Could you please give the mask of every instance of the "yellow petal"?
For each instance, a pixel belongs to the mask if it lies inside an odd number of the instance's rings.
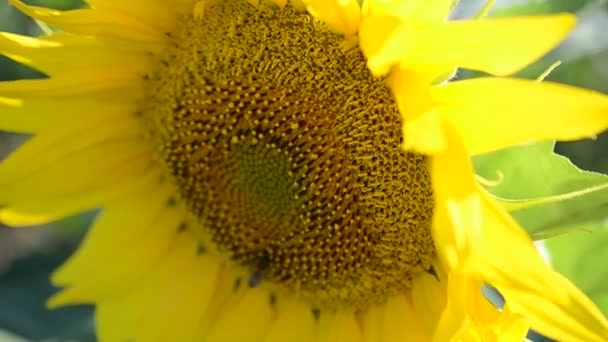
[[[413,341],[421,342],[430,341],[429,332],[423,328],[420,315],[414,309],[412,303],[403,293],[390,298],[383,306],[382,311],[382,320],[381,331],[383,338],[375,342],[388,342]]]
[[[434,155],[442,153],[446,148],[446,142],[443,130],[441,128],[441,119],[438,113],[434,111],[430,111],[418,117],[405,121],[403,128],[404,142],[402,147],[408,150],[412,150],[429,155]]]
[[[361,14],[359,4],[357,0],[304,0],[308,10],[313,16],[327,23],[328,26],[333,30],[338,33],[346,35],[355,35],[359,28]]]
[[[359,32],[359,41],[360,47],[367,58],[368,67],[375,76],[382,76],[389,72],[392,66],[398,62],[406,52],[406,44],[387,44],[387,40],[398,34],[403,40],[401,41],[407,41],[403,34],[399,33],[401,25],[400,19],[394,16],[389,16],[375,15],[364,17],[361,22],[361,26]]]
[[[473,168],[465,147],[458,133],[449,122],[443,122],[447,142],[447,146],[444,151],[432,157],[431,175],[436,201],[433,223],[433,237],[438,250],[438,254],[449,269],[453,269],[466,261],[477,244],[482,224],[481,219],[480,199],[477,193]]]
[[[287,0],[271,0],[272,4],[273,3],[281,9],[282,9],[286,6],[287,2]]]
[[[423,335],[432,336],[439,322],[443,310],[446,304],[446,292],[445,287],[432,275],[427,273],[423,273],[414,278],[411,292],[413,308],[416,316],[419,320],[424,331]]]
[[[122,66],[118,68],[111,68],[103,67],[96,69],[77,70],[60,74],[48,79],[33,79],[0,82],[0,92],[3,96],[18,99],[31,97],[33,93],[37,96],[48,97],[87,95],[89,99],[106,100],[110,99],[120,101],[126,99],[135,100],[141,96],[142,75],[135,73],[126,66]]]
[[[240,268],[230,267],[223,264],[222,265],[216,279],[216,283],[212,291],[211,300],[207,306],[205,311],[201,318],[195,340],[200,341],[206,340],[209,333],[213,330],[219,316],[221,316],[223,311],[229,310],[235,305],[240,302],[243,296],[247,291],[248,287],[243,282],[248,276],[244,270]]]
[[[381,15],[379,16],[391,15],[399,18],[404,22],[413,22],[422,24],[443,22],[448,16],[453,4],[453,0],[369,0],[364,1],[363,12],[364,16]]]
[[[471,299],[470,294],[471,280],[465,276],[456,272],[450,272],[447,284],[447,301],[436,330],[434,331],[433,341],[438,342],[455,340],[464,333],[471,323],[469,315],[468,305]]]
[[[179,17],[177,14],[192,6],[192,0],[174,0],[170,2],[159,0],[132,0],[128,1],[112,0],[87,0],[87,2],[92,8],[104,10],[111,10],[120,13],[128,14],[128,16],[138,18],[143,21],[166,28],[171,28],[175,21]]]
[[[539,83],[525,80],[493,78],[481,78],[454,82],[432,88],[432,95],[436,103],[435,110],[455,124],[471,154],[480,154],[517,144],[538,140],[574,140],[592,136],[608,128],[608,96],[593,91],[546,82]]]
[[[403,119],[403,126],[404,142],[402,147],[406,149],[416,150],[418,152],[431,155],[443,151],[446,147],[446,143],[441,120],[437,112],[433,110],[430,89],[431,80],[409,70],[394,68],[388,80],[388,85],[392,90],[396,98],[400,113]]]
[[[103,100],[103,93],[97,95],[77,96],[64,95],[58,96],[42,96],[33,91],[26,94],[18,94],[19,98],[0,98],[0,129],[5,131],[42,134],[52,134],[63,127],[70,127],[74,125],[84,125],[88,122],[97,122],[105,117],[109,119],[116,118],[130,122],[136,105],[133,100],[121,99],[114,101]],[[95,110],[90,109],[94,106]]]
[[[28,65],[49,75],[53,75],[77,69],[95,69],[103,66],[111,68],[128,65],[131,70],[143,75],[150,67],[150,56],[142,52],[126,50],[117,53],[116,48],[111,48],[90,37],[86,37],[61,33],[40,38],[34,38],[0,31],[0,53],[22,64]]]
[[[247,288],[240,300],[229,307],[226,307],[218,317],[205,341],[212,342],[229,342],[252,341],[259,341],[268,331],[276,315],[270,292],[260,288]],[[234,328],[245,323],[246,321],[246,326],[242,328]]]
[[[407,69],[394,68],[391,73],[387,81],[388,85],[393,92],[396,98],[400,113],[403,117],[404,121],[412,120],[428,112],[433,110],[433,99],[431,96],[430,87],[432,79],[428,78],[421,74]]]
[[[144,341],[194,341],[196,331],[200,323],[201,316],[210,301],[218,266],[218,261],[206,254],[198,254],[198,243],[195,235],[186,232],[179,234],[172,250],[157,266],[154,271],[149,272],[137,285],[137,291],[131,291],[122,296],[98,302],[96,312],[96,322],[99,339],[103,341],[123,341],[127,340]]]
[[[451,7],[451,1],[447,0],[406,1],[400,0],[372,0],[364,2],[363,15],[359,32],[360,46],[367,58],[369,68],[375,76],[382,76],[389,72],[390,68],[399,63],[408,53],[415,42],[419,42],[418,38],[421,33],[446,19]]]
[[[99,260],[106,260],[127,252],[149,228],[160,217],[174,218],[171,212],[179,209],[168,207],[169,201],[174,194],[171,186],[160,184],[157,180],[147,189],[129,194],[120,199],[107,204],[87,234],[78,250],[53,274],[52,280],[55,285],[65,285],[76,282],[81,279],[84,273],[97,267],[113,267],[112,263],[99,263]],[[109,250],[107,246],[113,246]]]
[[[17,0],[9,0],[14,6],[27,15],[56,27],[64,31],[76,33],[84,35],[91,35],[103,38],[109,38],[119,40],[143,43],[149,45],[156,43],[163,38],[163,31],[162,27],[155,26],[157,23],[136,18],[116,11],[95,9],[82,9],[67,11],[61,11],[40,7],[27,5],[21,1]]]
[[[294,298],[287,297],[278,301],[276,305],[278,313],[276,319],[270,328],[264,340],[266,342],[282,342],[286,341],[299,342],[312,342],[314,329],[314,316],[311,308],[309,304]]]
[[[317,341],[322,342],[347,341],[352,342],[361,342],[363,338],[360,328],[353,311],[349,310],[344,310],[333,313],[331,312],[321,312],[318,322],[318,336]]]
[[[140,151],[127,145],[108,144],[96,152],[102,153],[94,161],[101,164],[92,163],[90,157],[94,157],[95,148],[90,150],[90,155],[78,154],[64,160],[66,164],[56,164],[27,178],[3,187],[0,192],[0,196],[5,206],[0,211],[0,222],[13,226],[25,226],[44,223],[79,212],[93,209],[104,205],[109,201],[141,188],[147,188],[153,182],[157,182],[159,176],[156,169],[149,169],[151,155],[147,146],[143,146],[145,153],[138,155]],[[117,147],[125,151],[116,157],[103,152],[104,147],[115,152]],[[129,161],[128,165],[118,168],[115,163],[125,164],[125,159]],[[79,182],[65,183],[77,179]],[[86,172],[89,167],[88,172],[80,175],[79,171]],[[57,182],[62,178],[67,182]]]
[[[463,269],[497,288],[504,296],[507,304],[513,311],[528,318],[532,328],[556,340],[571,341],[604,341],[608,339],[608,323],[600,311],[586,296],[564,277],[551,269],[536,250],[528,236],[503,209],[493,202],[487,194],[481,192],[484,228],[482,233],[481,242],[468,263]]]
[[[361,320],[362,326],[362,342],[369,342],[392,341],[388,338],[384,338],[383,333],[383,311],[384,305],[373,305],[366,310],[362,316]]]
[[[136,241],[131,241],[130,248],[119,249],[113,245],[113,249],[108,249],[106,244],[106,253],[100,258],[88,260],[96,261],[89,267],[73,267],[62,273],[65,275],[70,276],[73,280],[67,289],[62,291],[49,300],[48,304],[50,308],[67,305],[93,303],[105,300],[128,291],[138,291],[137,284],[146,273],[155,271],[153,266],[165,257],[177,234],[182,218],[182,214],[167,210],[166,214],[158,217],[158,221],[148,227]],[[120,234],[114,231],[114,235]]]
[[[60,126],[55,126],[53,130],[30,139],[9,155],[0,165],[0,185],[10,186],[10,184],[49,167],[70,156],[92,147],[98,147],[105,143],[136,138],[140,131],[138,123],[134,117],[126,116],[119,112],[104,112],[100,113],[93,112],[84,119],[70,121]],[[35,120],[35,117],[30,117],[30,120]],[[96,134],[91,134],[92,130]]]
[[[477,20],[450,21],[446,23],[430,26],[423,30],[411,27],[409,35],[407,30],[400,31],[404,38],[408,38],[408,47],[406,53],[402,57],[401,65],[405,68],[423,69],[427,66],[440,65],[446,70],[450,70],[456,67],[479,70],[498,75],[507,75],[517,71],[541,57],[557,45],[571,30],[576,22],[575,17],[569,14],[563,14],[554,16]],[[398,40],[394,40],[392,44],[397,44]]]
[[[9,207],[20,202],[26,202],[30,200],[43,199],[51,200],[64,196],[101,191],[120,186],[145,173],[151,165],[152,154],[147,145],[136,140],[122,142],[111,142],[87,148],[67,156],[30,175],[26,175],[11,182],[3,183],[0,192],[0,204]]]
[[[530,328],[529,320],[523,316],[519,314],[512,313],[509,306],[504,308],[503,313],[502,324],[496,334],[497,338],[497,342],[524,341]]]

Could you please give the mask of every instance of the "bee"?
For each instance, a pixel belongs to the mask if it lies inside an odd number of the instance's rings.
[[[269,257],[265,254],[259,259],[258,264],[256,270],[250,275],[248,281],[248,285],[250,288],[254,288],[258,286],[262,282],[264,275],[265,271],[268,269],[270,262]]]

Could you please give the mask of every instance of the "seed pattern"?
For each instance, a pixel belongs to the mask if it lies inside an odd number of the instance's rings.
[[[216,245],[239,264],[250,269],[252,276],[248,281],[257,287],[262,280],[280,284],[325,307],[363,306],[384,301],[391,295],[408,288],[413,275],[430,268],[435,252],[429,228],[433,205],[430,181],[424,156],[402,151],[402,123],[395,103],[383,80],[374,78],[367,69],[364,57],[357,48],[346,48],[343,39],[304,13],[297,12],[289,5],[282,9],[261,3],[257,8],[242,0],[211,1],[201,17],[185,16],[178,31],[170,36],[167,50],[153,73],[147,75],[146,88],[147,101],[141,113],[153,140],[159,147],[160,159],[177,185],[181,198],[211,236]]]

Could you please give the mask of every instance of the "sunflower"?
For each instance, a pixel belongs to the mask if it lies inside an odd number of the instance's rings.
[[[495,77],[449,82],[445,80],[457,66],[505,76],[533,61],[559,42],[575,23],[570,16],[446,22],[453,0],[371,1],[310,1],[180,0],[88,1],[90,8],[62,12],[13,2],[21,11],[62,31],[36,39],[2,32],[0,52],[47,74],[50,78],[0,83],[0,129],[34,135],[0,165],[0,221],[17,226],[33,225],[98,207],[103,210],[75,255],[54,274],[52,282],[65,288],[49,301],[49,306],[95,303],[97,332],[101,341],[281,341],[522,340],[529,328],[561,340],[599,341],[608,338],[608,322],[579,290],[544,263],[523,230],[476,182],[469,156],[537,139],[574,139],[595,134],[608,127],[608,99],[601,94],[565,86]],[[504,307],[493,306],[481,293],[490,284],[506,298]]]

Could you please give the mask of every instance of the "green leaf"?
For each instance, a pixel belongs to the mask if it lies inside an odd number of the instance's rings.
[[[31,5],[56,9],[61,10],[68,10],[83,7],[84,3],[80,0],[27,0],[25,2]]]
[[[569,0],[565,1],[545,0],[527,0],[521,1],[508,1],[503,5],[498,4],[491,12],[490,17],[506,17],[526,15],[539,15],[564,12],[574,12],[582,8],[591,3],[595,3],[595,0]]]
[[[604,229],[594,229],[593,233],[575,233],[564,236],[553,238],[546,241],[545,245],[551,257],[552,264],[554,265],[555,269],[567,276],[596,303],[605,314],[608,314],[608,269],[605,263],[608,257],[608,220],[604,224]]]
[[[92,307],[88,306],[67,307],[55,310],[48,310],[45,306],[46,300],[56,291],[49,282],[50,273],[67,257],[68,251],[62,250],[56,250],[29,256],[14,263],[8,272],[0,276],[0,325],[0,329],[22,337],[30,341],[95,341],[93,329]]]
[[[26,342],[28,341],[24,338],[18,336],[9,332],[2,330],[0,330],[0,342]]]
[[[608,183],[608,176],[597,173],[580,170],[566,158],[553,153],[554,142],[542,142],[518,146],[474,158],[474,163],[478,174],[485,179],[496,180],[501,173],[504,177],[498,185],[486,187],[493,195],[510,200],[527,200],[560,195],[602,185]],[[608,217],[608,187],[581,196],[555,203],[547,203],[514,211],[513,215],[520,224],[535,238],[544,238],[558,233],[595,227]]]

